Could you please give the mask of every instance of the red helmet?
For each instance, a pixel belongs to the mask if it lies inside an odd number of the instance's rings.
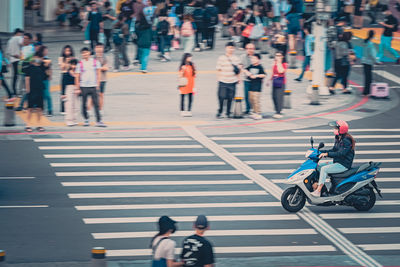
[[[329,123],[329,127],[330,126],[335,128],[334,134],[335,132],[335,135],[344,134],[348,133],[349,127],[346,121],[340,120],[336,120],[338,121],[333,121]]]

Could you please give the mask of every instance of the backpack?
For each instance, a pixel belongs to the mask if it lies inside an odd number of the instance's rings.
[[[187,37],[192,36],[194,32],[194,31],[193,27],[192,22],[188,21],[182,24],[181,31],[182,36]]]
[[[82,61],[79,61],[80,69],[80,74],[84,73],[85,72],[84,68],[83,63]],[[96,70],[97,70],[97,62],[96,58],[93,58],[93,68]],[[95,75],[97,76],[97,73],[95,70]],[[96,80],[97,78],[96,76]]]
[[[204,20],[208,27],[217,25],[218,23],[218,12],[216,8],[214,7],[209,7],[205,9]]]
[[[163,20],[158,23],[158,34],[163,35],[168,35],[169,30],[169,26],[170,26],[168,21],[167,20]]]

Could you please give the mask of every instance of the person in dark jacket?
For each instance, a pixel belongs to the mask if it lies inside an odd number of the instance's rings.
[[[311,194],[316,197],[320,197],[322,188],[325,182],[328,175],[336,173],[341,173],[351,168],[353,161],[355,153],[355,141],[353,137],[348,133],[348,126],[347,122],[341,120],[329,122],[329,126],[334,127],[335,141],[333,149],[325,151],[321,151],[320,158],[327,157],[333,158],[333,162],[325,165],[321,167],[320,171],[320,175],[318,183],[318,186]]]
[[[147,73],[147,66],[149,58],[150,53],[150,49],[152,41],[152,30],[151,26],[147,21],[145,17],[143,12],[139,13],[138,21],[136,23],[136,32],[138,40],[137,43],[139,49],[138,50],[139,59],[141,66],[141,72],[143,73]]]

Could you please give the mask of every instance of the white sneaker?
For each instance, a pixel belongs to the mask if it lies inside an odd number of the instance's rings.
[[[279,119],[283,117],[281,114],[274,114],[272,117],[276,119]]]
[[[166,60],[170,61],[171,59],[171,57],[169,55],[165,54],[164,57]]]
[[[90,44],[90,41],[88,40],[86,40],[82,43],[86,44]]]
[[[183,117],[185,117],[186,113],[186,111],[181,111],[180,115]]]
[[[194,50],[194,52],[200,52],[202,50],[200,48],[196,47]]]
[[[167,62],[167,59],[163,58],[159,61],[163,62]]]
[[[320,197],[321,196],[321,192],[319,191],[314,191],[310,194],[315,197]]]
[[[192,115],[191,111],[187,111],[185,115],[187,117],[192,117]]]
[[[253,118],[255,120],[261,120],[263,118],[262,115],[258,114],[255,114]]]
[[[113,72],[116,73],[120,71],[118,69],[114,69]]]

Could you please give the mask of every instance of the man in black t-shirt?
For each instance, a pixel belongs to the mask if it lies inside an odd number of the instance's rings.
[[[205,231],[209,229],[208,220],[204,215],[199,215],[194,224],[195,234],[184,239],[183,243],[183,247],[181,255],[181,258],[184,263],[183,267],[213,267],[214,261],[213,249],[211,244],[208,240],[204,238]]]
[[[386,16],[384,22],[380,22],[381,25],[384,26],[384,31],[381,37],[379,48],[379,52],[377,56],[379,61],[382,62],[382,60],[384,56],[384,51],[386,50],[396,57],[396,63],[400,65],[400,57],[396,50],[392,48],[391,44],[393,36],[393,33],[397,31],[398,29],[398,21],[392,14],[392,13],[388,7],[389,6],[383,6],[382,10]]]

